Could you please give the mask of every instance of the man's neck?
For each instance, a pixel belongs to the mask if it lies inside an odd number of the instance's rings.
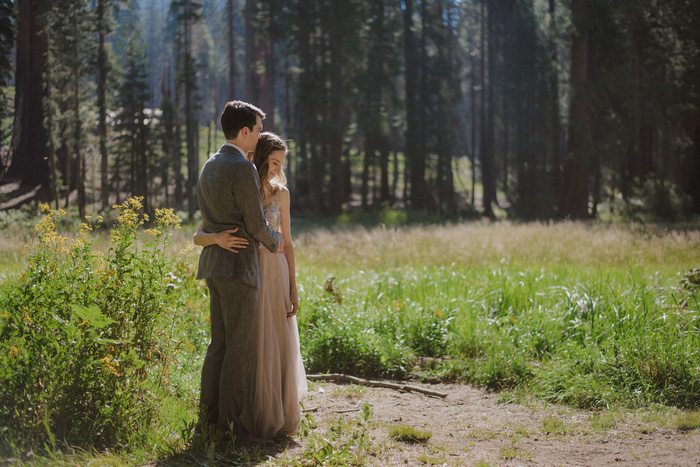
[[[235,139],[234,140],[226,139],[226,144],[234,146],[237,149],[241,152],[244,157],[247,157],[246,151],[243,149],[241,145],[239,140]]]

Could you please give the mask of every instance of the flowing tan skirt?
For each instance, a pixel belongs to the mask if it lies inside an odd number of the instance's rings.
[[[301,418],[301,409],[300,402],[307,389],[306,378],[300,351],[299,336],[296,317],[287,318],[287,313],[291,308],[288,262],[282,253],[270,253],[266,248],[260,248],[261,286],[258,291],[258,337],[254,356],[253,375],[249,402],[243,410],[242,419],[243,426],[252,434],[261,438],[269,439],[278,435],[290,435],[297,432]]]

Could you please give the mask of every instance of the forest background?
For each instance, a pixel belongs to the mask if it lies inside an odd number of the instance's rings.
[[[147,211],[169,206],[193,220],[197,207],[195,188],[201,165],[222,141],[217,119],[226,101],[239,98],[260,106],[268,115],[264,126],[291,141],[288,171],[295,213],[328,216],[406,208],[408,214],[428,213],[436,219],[505,215],[518,219],[594,218],[673,219],[700,212],[700,3],[689,0],[567,0],[473,0],[222,1],[2,0],[0,10],[0,78],[1,82],[0,173],[4,184],[2,208],[17,207],[31,200],[50,201],[57,207],[77,206],[80,216],[105,209],[129,196],[143,196]]]

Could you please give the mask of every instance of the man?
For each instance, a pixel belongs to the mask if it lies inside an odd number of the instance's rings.
[[[227,102],[221,117],[221,124],[226,140],[220,150],[207,161],[202,170],[197,189],[203,227],[206,232],[226,232],[232,236],[233,232],[251,246],[237,250],[233,247],[210,244],[201,251],[197,279],[205,279],[210,293],[211,340],[208,347],[202,371],[200,403],[203,414],[202,422],[214,425],[221,431],[233,430],[239,435],[246,435],[239,422],[250,384],[251,356],[255,343],[257,320],[257,289],[260,285],[258,241],[273,253],[278,250],[281,240],[280,236],[269,227],[263,213],[259,180],[256,169],[245,157],[247,153],[255,150],[265,114],[255,106],[241,101]]]

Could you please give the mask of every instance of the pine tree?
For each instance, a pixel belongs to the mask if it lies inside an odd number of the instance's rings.
[[[112,28],[112,14],[115,7],[112,0],[97,0],[94,12],[96,32],[98,37],[97,56],[97,97],[100,164],[100,188],[101,206],[104,211],[109,207],[110,194],[109,181],[109,156],[107,146],[107,113],[108,77],[111,71],[110,56],[107,41]]]
[[[195,94],[197,90],[197,64],[193,54],[192,45],[192,26],[201,19],[201,4],[193,0],[171,0],[170,11],[175,23],[175,37],[179,67],[177,71],[176,79],[184,93],[184,97],[182,109],[185,119],[185,128],[187,155],[187,174],[185,190],[187,194],[188,213],[191,221],[197,208],[196,189],[199,171],[198,136],[199,132],[198,125],[197,110],[195,106]]]
[[[48,81],[49,97],[46,113],[54,154],[49,154],[52,164],[60,174],[65,199],[64,206],[69,206],[71,192],[76,189],[79,214],[81,218],[85,218],[86,200],[85,183],[86,169],[84,151],[88,134],[84,127],[86,106],[93,100],[94,89],[90,76],[92,71],[91,59],[94,55],[93,24],[85,0],[58,0],[52,3],[47,15],[48,61],[49,77]]]
[[[115,129],[118,151],[116,167],[116,180],[115,187],[118,192],[125,191],[132,196],[143,196],[146,210],[151,210],[151,198],[149,190],[149,183],[152,178],[152,170],[148,162],[151,151],[151,132],[149,126],[150,115],[146,115],[146,104],[150,98],[148,79],[149,71],[146,52],[137,18],[138,6],[135,0],[131,0],[128,10],[121,12],[121,26],[118,32],[119,42],[120,69],[122,70],[117,99],[119,109]],[[120,188],[119,183],[124,172],[128,175],[124,186]]]

